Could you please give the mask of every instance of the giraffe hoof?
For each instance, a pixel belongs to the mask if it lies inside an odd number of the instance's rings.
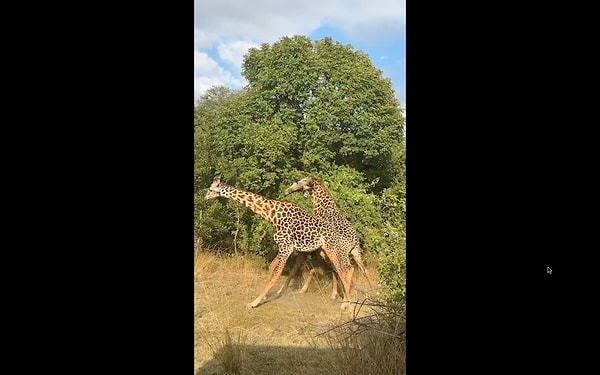
[[[348,302],[343,302],[340,307],[342,310],[346,310],[348,308],[349,304]]]
[[[248,303],[247,305],[246,303],[246,308],[249,309],[255,308],[256,306],[256,305],[252,303]]]
[[[335,300],[337,297],[337,295],[332,295],[331,294],[330,299]]]

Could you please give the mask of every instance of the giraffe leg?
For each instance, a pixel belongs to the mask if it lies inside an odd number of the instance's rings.
[[[330,298],[333,300],[335,300],[336,299],[338,294],[337,287],[337,274],[334,272],[332,272],[332,293]]]
[[[304,293],[307,291],[311,281],[314,276],[314,273],[317,272],[314,268],[310,270],[307,278],[302,288],[299,292],[300,293]]]
[[[347,274],[346,275],[348,282],[349,290],[351,289],[352,285],[352,280],[354,269],[355,268],[351,266],[346,270]]]
[[[286,251],[284,252],[280,252],[275,258],[271,264],[269,268],[270,274],[269,280],[266,286],[256,299],[252,302],[246,305],[249,308],[253,308],[259,305],[266,296],[269,291],[278,280],[282,272],[286,262],[292,252],[293,251]]]
[[[332,272],[332,293],[330,299],[335,300],[336,299],[338,294],[337,287],[337,274],[334,270],[334,272]],[[330,260],[329,262],[327,255],[322,249],[319,253],[319,254],[324,261],[325,264],[329,264]]]
[[[368,277],[367,276],[366,269],[363,262],[361,254],[361,250],[359,245],[358,245],[354,247],[354,248],[351,252],[352,257],[353,257],[357,264],[361,272],[367,281],[370,289],[373,289],[372,285]]]
[[[334,270],[339,276],[343,289],[343,301],[341,305],[341,309],[346,309],[349,305],[349,300],[350,292],[349,285],[347,275],[348,277],[348,267],[342,268],[342,264],[340,264],[340,261],[334,251],[327,245],[322,245],[325,253],[331,262],[334,268]],[[344,262],[345,264],[350,262]]]
[[[351,281],[353,269],[349,262],[345,262],[340,264],[340,269],[338,273],[340,276],[340,280],[342,283],[344,293],[344,297],[343,302],[341,308],[344,309],[349,305],[350,292],[351,288]],[[344,266],[345,263],[345,268]]]
[[[299,270],[302,265],[306,260],[308,254],[306,253],[299,253],[297,257],[296,261],[285,282],[282,286],[278,291],[277,294],[281,294],[283,290],[284,290],[288,287],[291,280],[296,276],[299,271]]]

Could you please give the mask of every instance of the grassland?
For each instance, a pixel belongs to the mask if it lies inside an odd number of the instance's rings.
[[[194,272],[194,368],[195,374],[368,374],[398,374],[404,372],[404,340],[398,340],[381,328],[387,324],[380,319],[382,315],[373,313],[372,309],[365,307],[340,310],[340,297],[334,301],[329,298],[331,291],[331,282],[328,276],[318,277],[312,284],[306,294],[297,293],[303,279],[293,281],[280,297],[269,301],[253,309],[248,309],[244,306],[254,299],[264,287],[268,272],[263,258],[221,255],[205,250],[197,250],[195,255]],[[352,300],[361,301],[368,297],[377,298],[377,290],[370,290],[364,277],[357,270],[354,274]],[[368,330],[369,324],[345,324],[353,319],[357,322],[373,322],[378,319],[378,328]],[[369,267],[368,276],[375,287],[378,277],[373,267]],[[274,295],[283,281],[284,277],[269,292],[269,297]],[[288,261],[288,267],[294,262],[293,258]]]

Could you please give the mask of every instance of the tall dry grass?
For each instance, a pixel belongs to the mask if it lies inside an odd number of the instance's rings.
[[[253,299],[263,286],[268,272],[264,258],[248,256],[233,256],[195,246],[195,354],[195,369],[197,374],[213,375],[226,374],[268,375],[291,374],[329,375],[338,374],[403,374],[405,370],[405,316],[387,310],[385,306],[368,299],[356,304],[354,309],[346,312],[339,310],[339,301],[330,301],[331,284],[325,279],[314,283],[306,294],[297,293],[301,282],[285,291],[281,297],[254,309],[246,309],[244,304]],[[358,288],[364,288],[366,283],[359,275],[355,279]],[[377,280],[377,274],[369,274],[370,280]],[[363,295],[357,290],[354,296]]]
[[[366,300],[356,305],[352,319],[344,324],[336,326],[319,335],[316,339],[324,340],[331,351],[320,358],[331,370],[331,374],[349,375],[354,374],[370,374],[375,375],[404,374],[406,370],[406,316],[404,312],[397,312],[390,310],[384,303]],[[358,313],[363,309],[369,309],[370,313],[362,316]]]
[[[207,344],[213,352],[214,357],[228,374],[239,374],[245,361],[244,354],[244,346],[246,342],[246,336],[240,328],[236,336],[232,335],[229,329],[226,329],[222,337],[216,342],[207,341]]]
[[[228,328],[219,339],[209,343],[215,359],[221,367],[225,374],[271,375],[282,374],[291,374],[354,375],[358,374],[381,375],[398,375],[406,373],[406,341],[405,336],[406,322],[405,317],[390,311],[383,305],[371,301],[362,303],[359,308],[369,308],[374,312],[368,316],[356,317],[346,323],[333,327],[314,338],[311,346],[304,350],[282,347],[271,347],[248,344],[243,330],[238,330],[238,334],[232,334]],[[199,374],[219,374],[213,365],[212,371],[197,372]]]

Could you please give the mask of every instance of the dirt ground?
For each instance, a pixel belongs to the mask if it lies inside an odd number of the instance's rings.
[[[295,279],[279,298],[271,299],[282,284],[296,258],[291,257],[280,280],[270,291],[268,301],[253,309],[246,308],[246,304],[254,300],[262,290],[267,280],[268,272],[264,259],[256,257],[228,256],[218,256],[208,251],[198,251],[195,258],[194,349],[194,374],[227,374],[222,364],[227,352],[226,337],[230,338],[229,343],[240,349],[237,353],[241,356],[241,361],[253,369],[246,373],[277,374],[327,374],[315,352],[330,350],[318,334],[322,333],[337,325],[347,322],[356,314],[363,314],[362,310],[357,313],[352,305],[346,310],[340,309],[341,299],[331,300],[331,275],[319,276],[313,281],[307,293],[298,293],[303,281],[302,277]],[[351,301],[360,301],[377,295],[377,290],[369,290],[369,284],[357,268],[354,273]],[[368,267],[367,274],[373,286],[377,285],[378,277],[373,267]]]

